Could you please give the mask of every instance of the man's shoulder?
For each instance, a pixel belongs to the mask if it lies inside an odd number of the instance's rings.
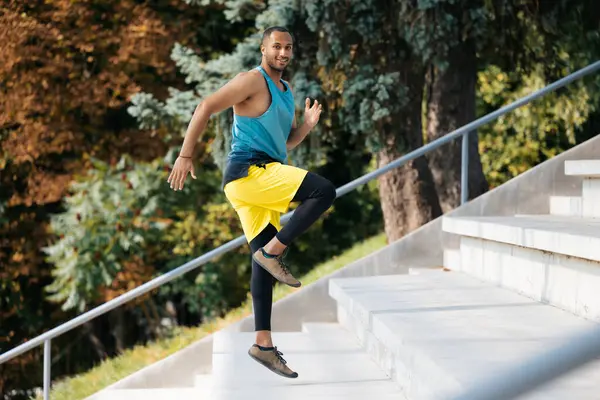
[[[252,83],[256,83],[261,81],[263,79],[262,76],[261,72],[255,69],[251,69],[253,70],[239,72],[236,76],[235,79],[240,79],[246,82]]]

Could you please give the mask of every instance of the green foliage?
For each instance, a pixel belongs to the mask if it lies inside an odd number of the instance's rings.
[[[179,279],[160,288],[160,297],[166,299],[183,295],[182,302],[190,313],[198,313],[205,318],[213,318],[221,315],[231,307],[239,305],[245,298],[249,287],[250,257],[247,248],[241,248],[209,262],[195,272],[188,273],[185,279]],[[238,237],[241,230],[235,213],[228,203],[208,203],[195,212],[191,209],[178,212],[179,216],[165,232],[160,243],[155,245],[172,250],[168,253],[162,252],[160,261],[164,272],[173,269]]]
[[[375,152],[381,150],[383,143],[378,135],[369,134],[378,130],[377,122],[383,120],[400,111],[408,102],[407,87],[400,81],[400,74],[396,72],[378,75],[371,66],[361,66],[359,70],[352,78],[347,81],[343,96],[344,107],[343,116],[339,115],[341,121],[348,130],[356,135],[365,133],[367,142],[371,151]]]
[[[565,89],[546,96],[499,118],[490,125],[484,127],[479,130],[480,140],[479,145],[483,169],[492,187],[499,185],[576,144],[576,135],[598,104],[597,96],[593,95],[582,80],[571,84]],[[538,90],[552,82],[545,77],[542,65],[528,75],[518,71],[508,73],[493,65],[479,73],[478,97],[480,102],[480,114],[492,111]]]
[[[541,88],[597,60],[600,49],[600,36],[597,25],[598,8],[590,1],[575,2],[560,1],[541,3],[539,8],[533,11],[522,9],[514,15],[522,28],[518,38],[522,46],[511,56],[514,62],[509,64],[495,56],[488,57],[492,62],[478,75],[478,114],[482,115],[493,111]],[[549,94],[496,120],[493,124],[485,126],[479,130],[481,159],[484,171],[492,187],[502,184],[513,177],[575,145],[580,138],[589,138],[591,134],[585,132],[590,117],[600,109],[600,76],[595,75],[573,82],[564,88]],[[510,47],[498,54],[510,54],[516,48]],[[537,18],[531,19],[532,12],[538,13]],[[514,35],[514,30],[506,37]]]
[[[132,105],[128,108],[128,112],[137,119],[141,129],[155,129],[164,128],[168,133],[173,132],[184,132],[189,121],[198,102],[198,100],[191,91],[187,91],[183,92],[173,88],[168,89],[170,96],[165,103],[156,99],[153,95],[146,93],[138,93],[132,97]],[[172,138],[172,135],[167,135],[164,139],[169,142]]]
[[[53,272],[54,282],[46,288],[52,295],[48,298],[53,301],[63,302],[63,309],[76,308],[82,312],[88,303],[97,301],[100,294],[98,288],[111,285],[119,272],[125,268],[124,262],[130,261],[142,266],[147,262],[144,249],[149,237],[158,236],[165,226],[155,215],[158,207],[159,186],[163,184],[165,173],[157,161],[150,164],[134,163],[125,155],[114,167],[97,160],[92,161],[95,167],[71,186],[72,195],[65,200],[66,212],[52,216],[51,224],[53,232],[60,237],[59,241],[43,249],[48,255],[47,261],[55,265]]]

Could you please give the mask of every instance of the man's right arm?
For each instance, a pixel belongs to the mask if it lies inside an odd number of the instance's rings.
[[[245,100],[255,94],[260,88],[259,84],[260,82],[253,73],[243,72],[237,75],[225,85],[206,98],[197,106],[187,129],[183,145],[179,154],[184,157],[192,157],[194,148],[200,136],[204,131],[211,115],[218,113],[231,107]]]

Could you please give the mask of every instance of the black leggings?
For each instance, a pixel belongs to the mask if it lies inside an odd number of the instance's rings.
[[[290,221],[278,232],[274,226],[270,224],[249,243],[252,253],[265,246],[275,235],[281,243],[289,246],[292,241],[312,225],[332,204],[336,196],[335,187],[330,181],[316,174],[308,172],[292,201],[300,201],[301,203],[296,209]],[[271,317],[273,285],[277,281],[271,275],[256,263],[252,261],[251,291],[255,318],[255,331],[271,330]]]

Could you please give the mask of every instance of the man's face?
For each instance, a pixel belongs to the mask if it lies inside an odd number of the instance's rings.
[[[293,43],[291,35],[286,32],[281,32],[273,31],[264,41],[261,48],[263,56],[264,56],[268,65],[274,70],[281,72],[286,68],[292,57],[293,47]]]

